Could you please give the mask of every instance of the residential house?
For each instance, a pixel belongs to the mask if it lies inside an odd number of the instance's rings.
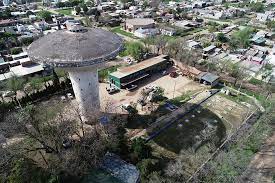
[[[155,28],[155,23],[153,19],[145,18],[136,18],[134,19],[126,19],[124,26],[124,30],[134,33],[136,30],[141,28],[142,29],[146,29]]]
[[[176,30],[174,28],[168,27],[162,27],[164,28],[160,28],[160,31],[162,35],[165,35],[172,36],[176,34]]]
[[[140,28],[138,29],[134,32],[134,34],[135,36],[140,38],[144,38],[157,35],[159,32],[159,30],[155,28],[150,28],[142,29],[144,28]]]

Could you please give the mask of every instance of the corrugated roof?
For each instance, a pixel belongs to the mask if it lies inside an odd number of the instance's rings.
[[[158,64],[167,60],[165,57],[167,56],[165,55],[159,55],[161,56],[154,57],[140,62],[134,65],[118,69],[119,70],[110,74],[110,75],[115,77],[118,78],[122,78],[129,75],[152,66]]]

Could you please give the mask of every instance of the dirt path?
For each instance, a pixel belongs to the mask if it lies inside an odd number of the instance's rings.
[[[273,178],[275,175],[275,131],[272,136],[268,138],[260,150],[254,157],[251,161],[247,169],[244,173],[242,177],[242,182],[265,183],[270,183],[274,182]]]

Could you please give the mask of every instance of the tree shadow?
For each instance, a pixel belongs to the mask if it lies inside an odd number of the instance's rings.
[[[183,117],[178,119],[174,124],[165,130],[153,139],[151,140],[160,146],[170,151],[174,152],[178,154],[182,150],[186,150],[191,148],[195,151],[202,146],[208,142],[212,141],[216,145],[214,146],[219,146],[226,137],[226,128],[224,122],[215,114],[211,111],[202,107],[200,107],[189,113]],[[156,131],[152,131],[150,135],[154,133]]]

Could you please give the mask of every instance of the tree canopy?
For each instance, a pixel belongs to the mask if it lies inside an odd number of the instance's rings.
[[[45,19],[45,21],[51,21],[52,20],[51,13],[51,12],[45,10],[41,10],[43,11],[38,12],[38,16],[43,19]]]

